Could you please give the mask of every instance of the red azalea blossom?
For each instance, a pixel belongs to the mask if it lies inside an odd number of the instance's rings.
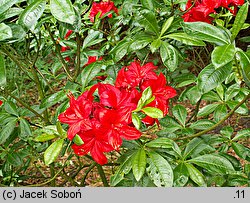
[[[84,65],[86,66],[91,64],[97,61],[98,60],[99,61],[103,59],[102,57],[99,57],[99,59],[97,59],[97,56],[88,56],[88,62]]]
[[[61,122],[69,125],[68,133],[68,138],[72,141],[77,133],[85,144],[79,146],[73,143],[72,147],[75,153],[82,156],[90,153],[94,160],[98,163],[102,165],[107,163],[107,159],[104,153],[119,149],[121,147],[123,139],[130,140],[138,139],[143,134],[135,128],[132,122],[132,111],[136,109],[139,100],[140,100],[143,90],[150,86],[152,90],[152,95],[156,98],[146,106],[158,108],[166,115],[168,111],[168,100],[176,95],[176,91],[171,87],[166,85],[166,78],[162,73],[157,75],[154,71],[157,67],[150,63],[141,66],[139,62],[135,61],[128,66],[123,68],[119,71],[115,85],[99,83],[93,86],[76,99],[71,94],[70,99],[70,106],[66,111],[60,114],[58,118]],[[147,125],[153,125],[156,121],[159,126],[158,120],[147,116],[142,121]],[[96,94],[93,93],[97,90]]]
[[[93,22],[94,22],[94,19],[96,15],[100,12],[101,13],[100,17],[101,17],[107,13],[113,10],[117,15],[118,13],[118,9],[117,9],[112,1],[102,1],[98,3],[94,2],[91,9],[90,14],[90,21]],[[111,18],[112,16],[111,12],[109,15],[108,13],[108,17]]]
[[[0,100],[0,107],[3,103],[4,102]]]
[[[191,9],[182,16],[185,22],[198,22],[196,21],[206,22],[211,24],[213,19],[209,15],[212,13],[216,13],[215,9],[221,7],[227,8],[233,15],[236,15],[237,10],[237,6],[243,5],[244,4],[244,0],[197,0],[193,6],[193,0],[188,0],[187,4],[186,5],[186,10]],[[235,9],[231,9],[230,6],[233,6],[234,8]]]
[[[68,30],[65,36],[64,35],[64,39],[68,39],[68,38],[73,32],[73,30]]]

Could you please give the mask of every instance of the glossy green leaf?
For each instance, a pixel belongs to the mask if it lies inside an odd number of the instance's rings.
[[[245,52],[241,51],[240,51],[238,52],[237,52],[239,56],[240,60],[239,61],[242,69],[240,70],[242,70],[242,74],[244,79],[244,82],[248,85],[246,86],[250,87],[250,58]]]
[[[235,112],[243,115],[247,115],[249,111],[249,109],[247,105],[246,104],[242,104]],[[230,100],[232,101],[227,101],[226,103],[230,109],[236,108],[234,107],[240,102],[236,101],[234,101]]]
[[[172,110],[172,112],[175,118],[184,126],[185,126],[185,124],[187,116],[187,111],[185,107],[181,105],[175,105]]]
[[[0,31],[1,29],[0,36],[0,41],[7,40],[5,39],[10,39],[12,36],[12,32],[11,28],[7,25],[3,23],[0,23]]]
[[[178,66],[178,52],[175,47],[174,47],[165,41],[163,41],[160,48],[160,55],[163,63],[167,68],[169,71],[173,72]]]
[[[22,26],[18,24],[10,23],[12,24],[9,24],[10,29],[11,27],[12,32],[12,36],[8,41],[8,43],[12,43],[17,41],[21,41],[24,40],[25,36],[26,38],[26,33]]]
[[[199,117],[206,116],[212,113],[216,108],[219,104],[220,103],[212,103],[214,104],[209,104],[200,109],[197,115]]]
[[[81,77],[82,88],[85,88],[92,79],[97,76],[98,73],[105,67],[106,67],[101,61],[97,61],[93,63],[92,63],[84,68],[82,72],[81,73],[80,77]]]
[[[56,138],[57,136],[54,134],[48,134],[44,133],[44,134],[39,135],[36,137],[35,137],[34,141],[39,142],[45,142]]]
[[[232,61],[233,61],[235,54],[235,48],[233,44],[228,44],[224,45],[215,47],[213,51],[211,56],[212,64],[214,65],[215,69],[219,68],[224,66]]]
[[[188,160],[189,163],[193,163],[205,169],[209,172],[213,174],[222,174],[231,173],[235,172],[233,165],[230,162],[230,161],[223,157],[216,154],[207,154]]]
[[[56,160],[59,155],[61,150],[62,150],[63,142],[64,144],[64,139],[60,139],[56,141],[51,144],[46,150],[44,154],[44,161],[46,165],[48,165],[52,163]]]
[[[189,35],[185,33],[170,33],[172,34],[165,35],[164,38],[173,39],[181,42],[187,45],[196,46],[205,46],[205,43],[204,42]]]
[[[131,155],[124,161],[122,163],[116,171],[114,175],[112,176],[111,177],[110,184],[111,186],[115,186],[123,179],[125,174],[129,173],[129,172],[132,168],[132,166],[133,154]]]
[[[98,31],[90,30],[88,33],[88,34],[84,40],[81,48],[84,49],[88,47],[93,45],[93,41],[99,37],[101,33]]]
[[[11,101],[6,101],[4,105],[4,107],[5,111],[12,115],[19,116],[16,105]]]
[[[148,13],[144,13],[143,12],[142,17],[139,21],[140,24],[148,31],[153,33],[157,36],[159,36],[160,33],[157,20],[156,19],[155,14],[152,12],[146,12]]]
[[[47,0],[39,0],[35,1],[26,7],[24,11],[20,14],[19,18],[18,23],[24,27],[28,30],[33,27],[34,27],[38,20],[42,15],[45,9],[46,1]]]
[[[40,105],[40,108],[47,108],[52,106],[66,99],[67,97],[66,93],[62,90],[60,91],[55,93],[51,95],[43,100],[42,101]]]
[[[173,186],[176,187],[182,187],[186,185],[188,181],[189,177],[188,169],[187,168],[185,164],[183,163],[178,164],[176,167],[175,166],[173,173],[174,171],[174,181]]]
[[[220,130],[220,134],[229,139],[230,139],[234,131],[232,127],[230,126],[226,126],[224,127]]]
[[[141,110],[147,115],[153,118],[163,118],[163,113],[160,109],[152,107],[146,107]]]
[[[19,0],[1,0],[0,3],[0,14],[4,13],[6,11],[15,4],[19,2]]]
[[[210,120],[204,119],[200,120],[199,120],[194,123],[190,125],[190,128],[198,130],[204,130],[214,125],[215,123],[215,122]]]
[[[30,125],[27,120],[26,120],[22,118],[20,118],[20,123],[19,127],[20,129],[20,133],[19,135],[20,137],[25,139],[26,138],[32,136],[32,134],[31,130]]]
[[[141,121],[137,114],[136,113],[132,113],[132,121],[134,125],[136,128],[137,129],[139,130],[141,127]]]
[[[172,16],[166,20],[163,25],[161,31],[160,36],[164,36],[163,35],[169,28],[174,20],[174,16]]]
[[[1,22],[7,19],[11,18],[20,14],[24,9],[15,7],[8,9],[7,11],[1,14],[0,14],[0,22]],[[14,2],[12,0],[10,1]],[[0,9],[1,10],[1,7]],[[0,12],[1,13],[1,11]]]
[[[74,139],[73,140],[74,143],[79,146],[84,144],[83,140],[82,139],[79,135],[75,135]]]
[[[128,50],[128,49],[131,43],[131,41],[127,41],[126,39],[121,41],[110,51],[110,53],[112,56],[112,57],[116,63],[117,62],[119,61],[127,54]]]
[[[154,10],[154,0],[140,0],[143,6],[146,8],[150,10]]]
[[[19,154],[17,153],[19,152],[11,152],[13,153],[8,153],[7,158],[7,162],[11,164],[13,166],[17,167],[22,165],[23,163],[23,162]]]
[[[154,38],[150,34],[142,32],[140,32],[136,34],[132,37],[132,41],[129,47],[129,51],[134,51],[139,50],[145,47],[150,43],[152,42]]]
[[[173,141],[170,139],[162,137],[163,138],[158,138],[151,141],[145,144],[145,146],[152,148],[159,148],[168,149],[173,147]]]
[[[146,166],[146,154],[144,149],[142,148],[140,149],[139,149],[133,157],[132,166],[132,170],[135,178],[138,182],[141,179],[145,172]]]
[[[238,132],[237,133],[233,139],[231,140],[235,141],[243,138],[247,138],[250,137],[250,128],[246,128],[246,129],[241,130]]]
[[[139,101],[138,102],[137,106],[137,110],[139,110],[145,106],[147,101],[151,99],[152,95],[152,90],[150,86],[146,88],[142,93],[142,95]]]
[[[246,3],[242,5],[238,11],[234,21],[233,26],[231,32],[232,32],[231,41],[233,41],[235,39],[239,32],[242,28],[248,15],[248,9],[249,5],[250,4]]]
[[[228,101],[235,97],[239,92],[240,90],[240,85],[236,83],[236,84],[231,85],[229,88],[228,87],[225,93],[225,101]]]
[[[185,22],[184,25],[184,29],[187,34],[192,36],[193,37],[197,38],[195,39],[203,40],[208,42],[213,43],[220,46],[221,45],[229,44],[230,43],[230,39],[218,28],[210,24],[203,22]]]
[[[198,146],[204,143],[204,142],[205,141],[200,138],[195,138],[191,140],[187,145],[184,152],[183,156],[185,159],[191,156],[192,156],[193,153]]]
[[[232,68],[232,64],[228,64],[225,66],[215,69],[213,65],[211,64],[207,66],[199,73],[198,80],[197,84],[202,93],[206,93],[215,88],[225,80],[230,73]]]
[[[221,104],[218,106],[217,107],[214,112],[214,118],[215,122],[218,122],[224,118],[227,114],[227,106],[225,104]]]
[[[6,71],[5,60],[2,54],[0,54],[0,88],[4,88],[6,85]]]
[[[156,186],[161,187],[171,187],[173,184],[174,175],[173,177],[173,171],[170,165],[167,161],[167,160],[157,153],[153,151],[149,151],[151,152],[148,152],[149,157],[148,162],[149,165],[146,170],[149,176]]]
[[[150,49],[153,54],[158,48],[159,50],[160,45],[161,47],[162,42],[160,38],[156,38],[158,39],[153,40],[151,44],[150,45]]]
[[[15,126],[16,128],[16,124],[17,122],[15,117],[14,119],[13,119],[4,126],[0,132],[0,145],[4,143],[5,143],[6,139],[7,140],[14,130]]]
[[[232,143],[232,147],[236,154],[241,158],[245,160],[250,161],[250,150],[249,148],[244,146],[244,145],[234,142]]]
[[[70,0],[50,0],[50,9],[53,16],[58,20],[62,22],[64,22],[73,25],[76,21],[77,20],[77,16],[75,13],[74,8]]]
[[[185,163],[186,166],[188,170],[189,175],[191,180],[195,182],[198,186],[202,187],[207,186],[204,175],[196,168],[191,164],[187,163]]]

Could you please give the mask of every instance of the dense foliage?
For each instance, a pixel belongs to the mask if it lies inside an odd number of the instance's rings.
[[[250,41],[249,2],[242,0],[132,0],[96,1],[73,0],[0,0],[0,182],[1,186],[46,185],[56,186],[68,184],[75,186],[85,186],[87,177],[91,171],[98,173],[104,186],[156,186],[160,187],[201,186],[250,186],[250,139],[249,116],[250,80]]]

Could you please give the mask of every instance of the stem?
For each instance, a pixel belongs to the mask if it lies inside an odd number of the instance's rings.
[[[87,170],[82,180],[80,185],[81,187],[85,186],[85,181],[87,177],[87,176],[92,169],[97,165],[95,161],[94,164],[93,162]]]
[[[246,98],[242,98],[244,99],[236,105],[224,118],[217,123],[211,127],[207,129],[195,134],[191,136],[187,136],[175,139],[173,140],[182,140],[198,137],[214,129],[220,125],[224,123],[225,119],[226,120],[233,115],[234,112],[243,104],[250,98],[250,94],[249,94],[244,97]]]
[[[105,174],[103,169],[101,165],[97,164],[97,168],[102,180],[104,187],[109,187]]]
[[[11,94],[11,93],[6,90],[4,92],[9,96],[13,98],[14,99],[23,106],[27,109],[33,113],[37,116],[44,120],[44,117],[36,111],[33,109],[27,104],[15,96]]]
[[[201,99],[197,102],[196,107],[193,113],[188,120],[187,123],[189,123],[192,119],[194,116],[194,120],[197,120],[197,114],[199,110],[200,102],[201,104]]]
[[[64,70],[66,74],[70,81],[73,81],[73,79],[70,75],[70,71],[68,66],[61,54],[61,50],[60,50],[59,46],[54,38],[49,26],[45,25],[45,26],[49,33],[50,37],[51,38],[54,45],[56,49],[57,55],[59,59],[62,64]]]
[[[77,50],[76,54],[77,60],[76,66],[76,70],[73,80],[74,82],[78,76],[80,72],[81,58],[80,54],[81,52],[81,39],[79,33],[76,33]]]

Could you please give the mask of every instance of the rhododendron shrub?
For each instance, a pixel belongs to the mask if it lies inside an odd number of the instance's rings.
[[[69,125],[68,133],[68,139],[73,140],[76,135],[80,137],[84,144],[79,145],[75,144],[71,145],[74,151],[77,155],[85,155],[90,153],[94,160],[98,163],[102,165],[107,163],[107,159],[103,153],[108,152],[115,150],[119,150],[122,144],[122,139],[131,140],[138,139],[143,134],[137,129],[136,129],[132,121],[132,112],[137,109],[138,103],[144,90],[150,87],[152,91],[153,100],[144,107],[154,107],[160,109],[165,117],[168,111],[168,100],[176,95],[176,90],[167,85],[165,76],[161,73],[158,75],[154,72],[158,68],[152,64],[154,63],[148,63],[142,66],[138,61],[134,61],[128,66],[121,69],[118,74],[115,85],[99,83],[93,86],[76,99],[72,94],[69,95],[70,101],[70,106],[66,111],[60,114],[58,118],[61,122]],[[148,114],[142,121],[146,124],[153,125],[156,118],[151,118]],[[96,90],[98,96],[93,95]]]
[[[212,23],[213,19],[210,15],[211,14],[216,14],[216,9],[220,8],[221,7],[228,9],[232,14],[236,15],[238,6],[240,6],[244,4],[244,0],[198,0],[196,1],[188,0],[186,6],[186,8],[187,12],[182,16],[185,22],[195,22],[199,21],[203,22]],[[230,8],[233,7],[233,9]]]

